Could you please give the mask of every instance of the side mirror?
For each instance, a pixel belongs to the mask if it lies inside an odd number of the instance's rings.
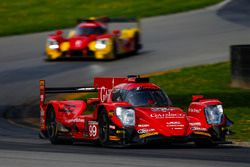
[[[89,105],[93,104],[97,104],[100,103],[100,99],[98,98],[88,98],[87,100],[87,104],[91,104]]]
[[[116,29],[111,32],[115,35],[120,35],[120,30]]]
[[[64,33],[63,32],[62,30],[57,30],[55,33],[55,35],[60,36]]]

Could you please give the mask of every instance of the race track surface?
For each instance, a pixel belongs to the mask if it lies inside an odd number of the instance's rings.
[[[222,6],[216,6],[197,11],[166,16],[148,18],[142,20],[144,49],[137,55],[113,61],[80,61],[46,62],[43,54],[44,50],[45,40],[48,32],[20,36],[4,37],[0,38],[0,86],[1,90],[0,101],[0,166],[62,166],[76,165],[85,166],[202,166],[249,166],[250,162],[250,149],[232,145],[213,148],[197,148],[191,144],[154,147],[139,147],[121,149],[96,147],[79,143],[72,146],[54,146],[49,144],[48,141],[38,139],[36,130],[15,125],[2,118],[4,112],[14,107],[19,107],[15,112],[21,114],[23,106],[28,107],[38,101],[38,83],[39,79],[46,79],[49,86],[77,86],[91,83],[94,76],[124,76],[130,74],[143,74],[188,66],[225,61],[229,61],[229,46],[233,44],[248,44],[250,40],[250,19],[250,1],[246,0],[234,0]],[[32,108],[33,112],[38,113],[39,108]]]

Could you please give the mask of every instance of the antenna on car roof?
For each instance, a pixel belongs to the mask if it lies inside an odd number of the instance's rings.
[[[140,75],[127,75],[127,78],[140,78]]]
[[[143,83],[148,83],[149,82],[149,78],[148,77],[144,78],[141,78],[140,75],[128,75],[127,78],[128,78],[128,82]]]

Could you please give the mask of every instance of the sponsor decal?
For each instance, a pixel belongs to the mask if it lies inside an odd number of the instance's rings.
[[[156,130],[152,128],[150,129],[146,129],[144,128],[142,129],[137,130],[137,133],[142,134],[153,132]]]
[[[116,130],[116,133],[119,134],[125,134],[125,131],[123,130]]]
[[[192,127],[189,129],[196,131],[207,131],[207,129],[206,128],[196,127]]]
[[[84,123],[86,121],[84,119],[78,118],[75,118],[71,119],[65,121],[68,123],[73,123],[71,122],[78,123]]]
[[[139,135],[139,138],[143,138],[155,135],[158,135],[160,133],[156,132],[150,132],[152,133],[147,133]]]
[[[98,122],[96,121],[88,121],[89,126],[90,125],[95,124],[93,125],[98,125]]]
[[[170,125],[178,125],[182,124],[178,121],[171,121],[173,122],[168,122],[165,124]]]
[[[82,43],[82,41],[81,40],[77,40],[76,42],[75,40],[75,46],[77,47],[81,47]]]
[[[155,112],[164,112],[176,110],[173,108],[164,108],[166,107],[162,108],[157,108],[155,107],[150,109],[152,110],[150,111]]]
[[[109,90],[103,86],[100,88],[100,98],[101,102],[104,102],[108,97],[111,91],[112,90]]]
[[[40,116],[43,117],[45,114],[44,110],[41,110],[40,112]]]
[[[189,123],[190,126],[201,126],[201,123],[199,122],[192,122],[194,123]]]
[[[40,95],[40,101],[42,101],[43,103],[44,99],[44,95]]]
[[[169,127],[184,127],[183,123],[182,125],[181,122],[177,121],[173,121],[171,122],[166,122],[166,126]]]
[[[185,116],[185,114],[183,113],[173,113],[169,112],[167,113],[156,113],[150,114],[150,117],[157,119],[172,118],[184,118]]]
[[[175,127],[171,129],[175,130],[183,130],[183,128],[179,127]]]
[[[110,129],[115,130],[117,128],[113,125],[109,125],[109,127]]]
[[[117,136],[109,136],[109,140],[114,141],[120,140],[121,139]]]
[[[138,127],[145,128],[145,127],[149,127],[149,124],[138,124]]]
[[[109,111],[109,116],[113,116],[114,114],[114,112],[112,110],[110,113]]]
[[[40,86],[45,86],[45,80],[40,80]]]
[[[212,136],[208,133],[204,132],[194,132],[194,134],[202,135],[210,137]]]
[[[201,110],[199,109],[193,108],[189,108],[188,112],[196,113],[200,113]]]
[[[59,106],[59,112],[73,112],[74,109],[75,111],[76,106],[71,104],[65,104],[64,103],[63,108],[60,108]]]

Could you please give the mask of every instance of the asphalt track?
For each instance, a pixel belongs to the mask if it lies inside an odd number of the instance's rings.
[[[0,116],[11,107],[20,107],[14,112],[21,113],[24,106],[38,100],[38,79],[46,79],[49,85],[54,86],[77,86],[85,83],[90,84],[94,76],[112,75],[119,76],[123,76],[129,74],[143,74],[187,66],[225,61],[229,60],[229,46],[233,44],[247,44],[250,40],[250,20],[248,19],[250,15],[250,2],[247,0],[234,0],[223,6],[216,6],[205,9],[192,12],[149,18],[142,20],[144,49],[137,55],[109,62],[91,61],[45,62],[43,54],[44,44],[48,32],[20,36],[6,37],[0,38],[0,87],[1,91],[0,100]],[[79,143],[72,146],[55,146],[51,145],[46,141],[37,138],[37,131],[32,129],[14,125],[0,117],[0,166],[67,166],[71,165],[90,166],[205,166],[249,166],[250,162],[250,149],[232,145],[213,148],[195,148],[192,144],[182,145],[118,149],[96,147]],[[38,113],[38,108],[32,108],[32,111]]]

